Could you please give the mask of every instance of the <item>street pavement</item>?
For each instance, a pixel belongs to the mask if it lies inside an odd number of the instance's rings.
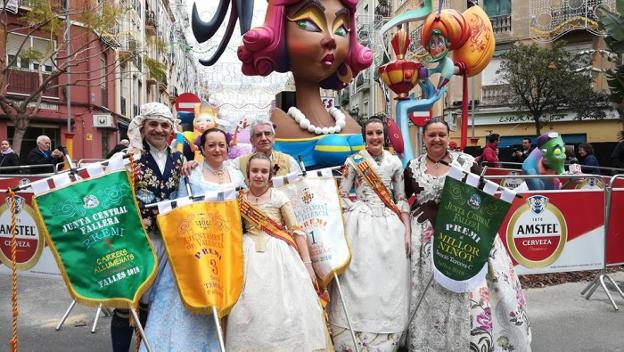
[[[588,282],[568,283],[544,288],[526,289],[526,293],[533,336],[532,351],[540,352],[624,352],[624,299],[614,292],[615,301],[620,307],[620,312],[615,312],[601,287],[588,301],[579,294]],[[68,351],[107,352],[111,351],[109,333],[110,317],[101,317],[95,333],[90,333],[96,309],[77,304],[60,331],[55,331],[55,327],[71,302],[63,281],[59,279],[20,276],[18,281],[19,297],[19,323],[18,328],[20,352],[64,352]],[[0,273],[0,352],[9,351],[9,341],[11,334],[11,281],[8,275]],[[618,272],[610,275],[618,282],[624,282],[624,272]]]

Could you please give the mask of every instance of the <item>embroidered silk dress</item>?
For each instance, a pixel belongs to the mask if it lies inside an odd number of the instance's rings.
[[[306,352],[326,349],[325,328],[322,310],[309,275],[297,251],[284,241],[269,235],[248,221],[243,221],[247,231],[243,237],[243,249],[245,264],[245,282],[241,296],[229,315],[227,325],[226,348],[227,352],[246,351],[287,352],[298,351]],[[250,202],[267,216],[291,229],[296,225],[296,218],[286,195],[275,189],[270,189],[270,198],[257,204]]]
[[[496,237],[489,258],[489,271],[485,281],[471,292],[460,294],[449,291],[433,282],[426,292],[423,300],[409,328],[408,345],[410,351],[464,352],[469,351],[488,352],[497,351],[530,351],[531,333],[524,294],[509,257],[500,239]],[[414,308],[432,274],[431,259],[433,226],[446,176],[433,176],[427,173],[426,156],[423,155],[409,162],[405,170],[406,196],[416,195],[411,214],[412,253],[411,268],[411,313]],[[452,164],[466,171],[470,171],[474,164],[474,158],[464,153],[450,152]]]
[[[405,227],[398,215],[388,208],[360,174],[347,160],[347,168],[340,186],[340,194],[345,207],[344,218],[347,238],[352,254],[351,261],[347,269],[339,278],[353,328],[361,351],[395,351],[402,332],[406,329],[408,309],[409,263],[405,251]],[[380,159],[376,160],[365,150],[360,152],[393,195],[398,208],[404,213],[410,211],[405,198],[402,163],[398,158],[385,151]],[[336,286],[331,290],[330,313],[330,320],[336,351],[355,351]],[[352,203],[349,199],[349,192],[355,186],[357,200]]]
[[[204,352],[211,351],[220,352],[217,331],[212,314],[194,314],[186,310],[181,299],[169,262],[165,256],[164,268],[154,284],[152,292],[152,301],[145,330],[146,335],[151,346],[154,351],[193,351]],[[231,178],[231,183],[225,184],[217,184],[206,181],[203,177],[203,163],[192,171],[189,177],[189,181],[193,194],[198,195],[208,192],[218,191],[235,187],[244,187],[244,180],[242,174],[232,167],[225,167]],[[183,197],[188,195],[185,182],[182,178],[178,192],[178,197]],[[143,344],[140,351],[146,351]]]

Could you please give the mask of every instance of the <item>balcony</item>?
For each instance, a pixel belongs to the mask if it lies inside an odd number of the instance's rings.
[[[358,91],[366,90],[370,89],[370,80],[369,71],[367,70],[362,72],[357,76],[356,81],[356,91],[360,92]]]
[[[121,42],[118,48],[118,51],[121,58],[126,58],[135,56],[137,53],[138,47],[138,43],[135,39],[131,38],[129,38],[124,41]]]
[[[530,21],[530,34],[534,40],[546,42],[550,42],[560,37],[573,30],[586,30],[594,34],[601,35],[602,30],[596,20],[595,10],[599,5],[611,10],[615,10],[615,6],[616,0],[575,0],[561,1],[554,3],[538,0],[530,0],[529,7],[530,11],[529,15]]]
[[[483,105],[500,105],[506,102],[510,95],[509,86],[505,84],[501,85],[490,85],[482,87],[481,98]]]
[[[509,15],[505,15],[495,16],[490,17],[490,21],[491,21],[494,33],[498,33],[511,32],[512,28],[512,19],[510,13]]]
[[[391,17],[392,13],[392,9],[390,3],[389,5],[388,0],[379,0],[378,4],[375,8],[375,15],[377,15],[384,18]]]
[[[157,34],[156,27],[156,23],[155,14],[154,12],[150,10],[146,10],[145,15],[146,22],[145,23],[145,29],[148,35],[150,35],[154,36]]]
[[[13,69],[9,69],[8,85],[7,90],[7,94],[25,95],[28,96],[40,87],[37,72]],[[54,78],[50,83],[51,88],[46,89],[43,94],[44,97],[59,99],[59,95],[58,78]],[[43,74],[44,81],[50,75]]]

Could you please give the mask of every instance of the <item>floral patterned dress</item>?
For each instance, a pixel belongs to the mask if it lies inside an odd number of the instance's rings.
[[[351,261],[347,269],[339,278],[352,325],[360,351],[394,351],[398,348],[400,337],[406,328],[409,297],[409,262],[406,256],[404,240],[405,226],[399,217],[385,205],[377,194],[348,161],[347,166],[340,188],[340,193],[343,203],[346,235],[352,255]],[[394,196],[398,208],[403,212],[407,213],[409,209],[405,198],[402,165],[399,159],[386,151],[380,158],[373,158],[366,150],[360,153]],[[336,351],[355,351],[346,319],[336,287],[332,287],[329,315],[334,344]],[[349,198],[351,187],[355,187],[357,200],[352,203]]]
[[[414,311],[416,303],[424,292],[424,297],[409,328],[408,345],[410,351],[478,352],[521,351],[531,351],[531,333],[524,294],[509,257],[499,238],[495,239],[489,258],[489,271],[485,281],[475,289],[467,293],[459,294],[447,290],[433,281],[425,293],[425,288],[432,275],[432,260],[431,256],[433,227],[442,190],[444,186],[445,176],[433,176],[427,173],[426,157],[423,155],[409,163],[405,170],[406,196],[416,195],[411,214],[412,246],[410,313]],[[452,164],[467,171],[474,167],[474,159],[467,154],[451,152]]]

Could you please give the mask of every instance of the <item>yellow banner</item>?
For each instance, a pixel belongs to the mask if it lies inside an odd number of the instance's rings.
[[[235,199],[215,202],[198,202],[178,208],[157,217],[158,225],[161,230],[170,265],[174,274],[182,301],[188,310],[195,313],[211,313],[213,306],[217,308],[220,317],[227,315],[241,293],[243,282],[243,274],[242,228],[238,203]]]

